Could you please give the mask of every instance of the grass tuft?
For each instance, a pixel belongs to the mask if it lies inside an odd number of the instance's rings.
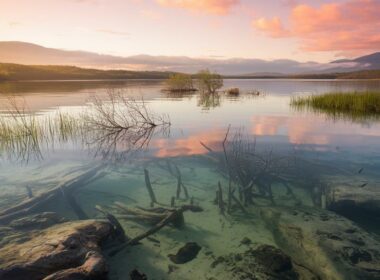
[[[298,109],[309,109],[313,111],[326,113],[335,118],[349,118],[353,120],[376,119],[380,118],[380,92],[363,92],[341,93],[338,92],[334,93],[328,93],[320,95],[313,95],[305,97],[294,97],[291,101],[291,106]]]

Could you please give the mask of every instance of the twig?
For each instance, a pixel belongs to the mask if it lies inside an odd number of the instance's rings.
[[[215,152],[209,147],[201,141],[200,142],[200,143],[205,149],[211,153]]]

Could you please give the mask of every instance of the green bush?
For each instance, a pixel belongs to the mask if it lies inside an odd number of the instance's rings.
[[[167,90],[174,92],[177,92],[194,91],[193,82],[191,75],[190,75],[178,73],[172,75],[171,75],[167,81],[166,82],[167,86]]]
[[[222,76],[216,73],[212,73],[207,69],[205,70],[201,70],[201,71],[197,73],[197,81],[198,89],[203,92],[210,93],[214,93],[219,89],[223,87],[223,80]]]

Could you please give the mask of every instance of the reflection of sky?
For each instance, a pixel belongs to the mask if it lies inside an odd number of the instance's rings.
[[[161,157],[202,154],[208,152],[201,146],[200,141],[217,150],[221,148],[220,143],[229,124],[233,129],[244,128],[244,133],[257,137],[258,143],[272,143],[273,147],[280,143],[300,147],[312,147],[319,150],[328,150],[347,149],[361,153],[366,151],[376,153],[380,145],[380,123],[353,123],[341,120],[329,120],[326,116],[307,112],[296,112],[289,108],[290,96],[302,93],[318,93],[336,90],[355,90],[372,89],[379,86],[379,82],[331,81],[300,81],[226,80],[226,87],[238,86],[243,92],[239,98],[228,98],[221,93],[221,105],[207,110],[198,104],[199,98],[196,94],[183,96],[171,96],[160,91],[161,83],[152,83],[135,82],[131,84],[117,84],[112,87],[119,89],[123,88],[128,94],[138,97],[144,96],[152,111],[159,114],[169,114],[172,124],[170,137],[163,137],[157,133],[151,143],[151,151],[157,156]],[[98,87],[92,84],[83,84],[78,88],[60,86],[58,92],[51,91],[44,92],[28,88],[24,91],[18,89],[17,94],[24,96],[26,102],[31,110],[54,112],[56,106],[61,106],[61,110],[74,112],[81,108],[91,94],[96,93],[104,93],[109,86],[100,83]],[[265,93],[264,97],[251,97],[244,93],[254,89],[258,89]]]

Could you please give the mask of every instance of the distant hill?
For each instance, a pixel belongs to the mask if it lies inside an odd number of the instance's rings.
[[[14,81],[19,80],[83,80],[106,79],[163,79],[168,78],[171,73],[169,72],[145,71],[140,72],[135,71],[117,70],[108,70],[88,69],[71,66],[31,65],[25,65],[6,63],[0,63],[0,80]]]
[[[110,70],[105,70],[81,68],[75,66],[39,65],[25,65],[6,63],[0,63],[0,81],[54,80],[114,80],[118,79],[122,80],[129,79],[166,79],[175,72],[142,71]],[[267,79],[272,78],[305,79],[380,79],[380,70],[364,70],[366,71],[361,71],[342,73],[303,74],[301,75],[281,75],[274,73],[265,73],[262,75],[225,75],[224,78],[237,79],[243,79],[258,78]]]
[[[356,58],[357,59],[351,59],[353,60],[347,59],[338,60],[331,62],[337,65],[342,64],[347,64],[351,63],[359,65],[369,70],[379,70],[380,68],[380,52],[377,52],[372,54]]]
[[[124,57],[100,54],[83,51],[73,51],[49,48],[34,44],[24,42],[10,41],[0,41],[0,62],[5,63],[12,63],[28,65],[69,65],[86,68],[101,69],[116,69],[138,71],[144,70],[151,71],[166,71],[190,73],[194,73],[202,69],[207,68],[225,75],[241,75],[256,76],[278,74],[278,75],[285,74],[320,73],[343,72],[349,72],[361,70],[369,70],[380,69],[380,62],[379,53],[372,54],[354,59],[344,59],[333,61],[331,63],[303,62],[287,59],[278,59],[270,61],[260,59],[236,58],[224,59],[202,58],[193,58],[182,56],[161,56],[139,55]]]

